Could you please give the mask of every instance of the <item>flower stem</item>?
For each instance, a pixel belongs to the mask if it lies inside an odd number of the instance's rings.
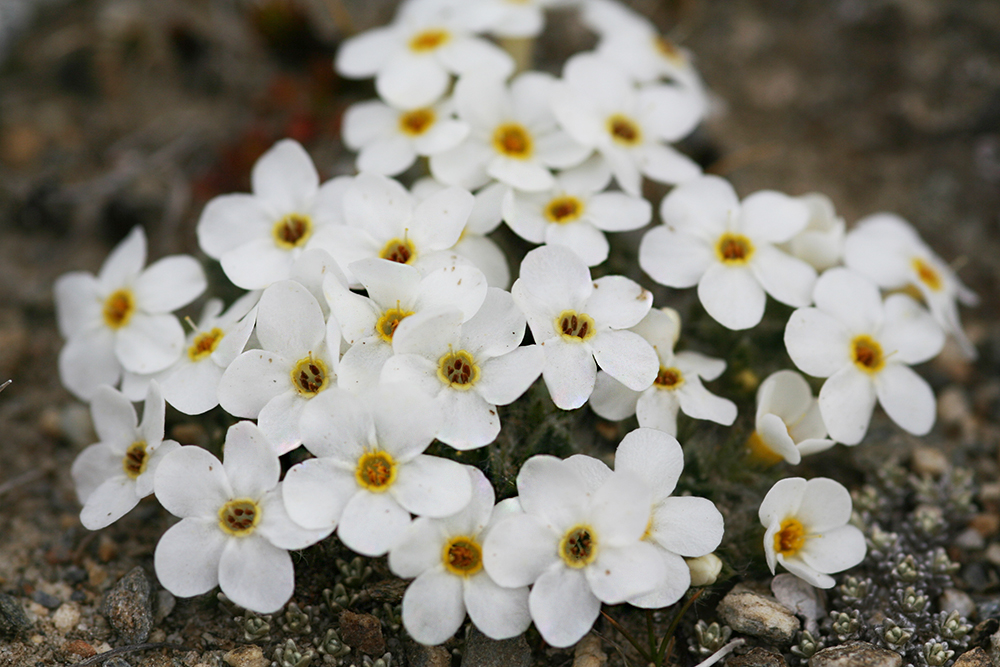
[[[657,646],[654,626],[653,611],[650,609],[646,609],[647,638],[649,643],[650,655],[655,657],[657,654]]]
[[[647,651],[625,628],[602,609],[601,614],[637,651],[644,660],[648,663],[653,663],[653,657]]]
[[[666,657],[668,652],[668,643],[672,638],[682,618],[693,603],[698,599],[705,589],[699,589],[684,602],[674,617],[666,632],[661,640],[659,648],[655,652],[653,658],[653,663],[658,667],[662,664]]]

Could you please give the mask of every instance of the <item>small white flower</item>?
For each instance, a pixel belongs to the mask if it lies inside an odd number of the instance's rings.
[[[563,172],[556,176],[554,186],[546,192],[531,193],[508,189],[503,201],[503,216],[509,227],[521,237],[534,243],[566,246],[575,252],[589,266],[596,266],[608,258],[609,245],[604,233],[637,229],[647,224],[652,216],[652,207],[645,199],[620,192],[602,192],[610,182],[611,174],[603,160],[598,157],[589,160],[578,167]]]
[[[860,274],[844,268],[834,268],[825,272],[816,283],[814,295],[816,306],[794,310],[786,326],[784,339],[790,357],[799,369],[812,376],[828,378],[819,393],[819,408],[831,438],[848,445],[859,444],[866,432],[877,399],[895,424],[916,435],[926,434],[933,425],[936,411],[932,388],[908,365],[924,362],[935,356],[943,347],[944,333],[930,315],[906,294],[892,294],[883,302],[876,285]]]
[[[336,384],[339,359],[339,335],[335,341],[327,340],[327,328],[318,302],[306,288],[293,281],[280,281],[267,288],[262,294],[257,310],[256,335],[263,349],[250,349],[237,357],[224,372],[218,387],[219,404],[228,412],[237,417],[256,419],[261,430],[275,446],[279,455],[297,448],[302,442],[299,426],[299,418],[305,405],[312,399]]]
[[[633,390],[641,390],[650,386],[655,378],[658,366],[655,350],[639,335],[626,329],[638,323],[651,308],[652,295],[635,282],[622,276],[605,276],[592,281],[589,269],[577,255],[567,248],[559,246],[543,246],[530,251],[522,261],[520,275],[510,290],[515,302],[525,314],[535,341],[545,352],[543,378],[555,405],[562,409],[574,409],[583,405],[594,390],[598,365],[612,377]]]
[[[224,463],[204,449],[193,446],[180,447],[163,460],[156,473],[156,497],[166,509],[182,519],[162,536],[155,550],[154,562],[157,578],[166,589],[178,596],[189,597],[205,593],[218,585],[226,596],[239,606],[261,613],[275,612],[288,601],[294,590],[294,569],[288,549],[302,549],[326,537],[330,530],[308,530],[295,525],[285,511],[279,482],[280,464],[274,447],[252,422],[240,422],[230,427],[226,434]]]
[[[808,263],[820,272],[840,264],[843,257],[846,225],[843,218],[837,215],[832,201],[825,195],[818,193],[811,193],[795,198],[809,206],[810,216],[806,227],[786,243],[778,244],[778,248]]]
[[[692,587],[701,587],[710,586],[715,583],[723,567],[723,563],[720,558],[713,553],[710,553],[703,556],[685,559],[690,572]]]
[[[491,527],[510,512],[510,504],[494,505],[495,491],[479,469],[465,466],[472,481],[472,497],[467,507],[456,514],[442,519],[417,518],[389,553],[389,568],[399,577],[416,579],[407,588],[402,601],[402,620],[410,637],[426,645],[441,645],[460,628],[467,612],[472,621],[483,634],[497,640],[518,636],[526,630],[531,622],[528,606],[528,587],[502,588],[494,582],[483,567],[483,543]]]
[[[911,285],[917,289],[935,319],[944,330],[953,336],[965,355],[972,360],[976,357],[976,350],[961,326],[956,301],[972,307],[978,303],[978,296],[962,283],[953,270],[926,245],[912,226],[900,217],[889,213],[879,213],[862,219],[848,235],[845,244],[845,262],[848,267],[867,276],[883,289],[894,290]]]
[[[155,470],[166,454],[180,447],[176,441],[164,440],[164,403],[158,383],[150,382],[144,406],[142,422],[138,422],[133,404],[119,392],[108,386],[101,386],[94,393],[91,405],[91,414],[99,442],[86,448],[74,461],[71,472],[79,499],[83,506],[80,517],[82,525],[91,530],[98,530],[116,521],[138,504],[139,500],[153,493]]]
[[[566,61],[562,80],[552,88],[552,109],[559,122],[570,136],[578,142],[595,150],[607,161],[620,187],[630,195],[639,196],[642,175],[659,182],[674,184],[696,178],[701,172],[698,164],[666,144],[682,138],[692,131],[703,116],[703,106],[698,97],[681,88],[655,84],[636,88],[626,74],[615,64],[595,54],[579,54]]]
[[[763,544],[768,566],[773,574],[777,564],[808,583],[819,588],[832,588],[836,581],[829,575],[854,567],[864,559],[867,549],[863,533],[857,528],[848,524],[852,511],[852,502],[848,490],[836,481],[826,478],[817,478],[807,481],[803,478],[786,478],[775,483],[765,497],[759,509],[759,518],[766,531]]]
[[[587,633],[598,616],[601,603],[617,604],[648,592],[666,577],[664,561],[658,549],[642,538],[649,522],[653,494],[635,473],[620,471],[598,481],[586,471],[605,465],[582,455],[565,461],[549,456],[534,456],[523,465],[517,477],[518,498],[523,511],[499,521],[488,534],[483,545],[484,564],[491,578],[503,587],[533,586],[528,600],[531,617],[545,641],[556,647],[571,646]],[[587,463],[573,459],[590,459]]]
[[[396,545],[411,522],[410,514],[440,518],[455,514],[469,503],[472,492],[471,478],[459,462],[422,454],[441,427],[442,419],[432,400],[405,386],[383,385],[362,397],[335,387],[311,402],[302,413],[301,426],[305,445],[316,457],[290,468],[284,483],[285,504],[291,518],[304,527],[330,530],[336,527],[339,539],[354,552],[369,556],[380,556]]]
[[[525,318],[508,292],[491,287],[479,311],[463,325],[461,311],[451,308],[405,319],[397,330],[392,343],[395,355],[387,361],[382,373],[382,381],[404,383],[433,397],[444,415],[444,423],[436,438],[460,451],[488,445],[496,439],[501,427],[496,405],[508,405],[524,393],[541,373],[545,355],[538,345],[519,347],[525,332]]]
[[[821,414],[818,401],[813,397],[809,384],[799,373],[789,370],[781,370],[772,374],[762,382],[758,389],[755,429],[749,440],[751,454],[766,462],[776,462],[783,459],[793,465],[800,463],[802,457],[831,448],[835,443],[827,437],[827,430]]]
[[[124,371],[140,374],[151,374],[169,367],[180,356],[184,341],[184,332],[177,318],[169,313],[188,304],[203,292],[207,284],[203,270],[194,258],[187,256],[164,257],[143,270],[146,259],[146,238],[142,227],[135,227],[109,255],[97,276],[81,271],[64,274],[55,283],[56,316],[60,332],[68,341],[60,352],[58,363],[60,378],[64,386],[83,400],[89,400],[100,385],[118,385]]]
[[[677,412],[681,411],[692,418],[709,420],[730,426],[738,415],[735,403],[710,393],[702,384],[702,380],[715,380],[725,371],[726,362],[691,351],[673,352],[680,330],[680,317],[672,308],[652,309],[640,323],[630,329],[652,345],[659,359],[659,370],[651,386],[638,391],[625,386],[605,373],[599,372],[590,403],[593,411],[603,418],[617,421],[637,414],[639,426],[658,429],[672,435],[677,433]]]
[[[705,176],[676,187],[663,199],[660,209],[663,224],[648,231],[640,243],[639,264],[657,283],[676,288],[698,287],[698,296],[706,311],[723,326],[736,330],[751,328],[760,322],[765,308],[766,294],[785,304],[797,307],[809,305],[816,272],[810,265],[777,249],[774,245],[788,241],[804,228],[809,218],[809,210],[805,203],[774,191],[758,191],[740,202],[730,183],[717,176]]]
[[[255,163],[251,176],[253,194],[229,194],[214,198],[205,206],[197,226],[199,244],[207,255],[219,261],[226,275],[235,285],[248,290],[262,289],[275,282],[289,279],[295,262],[305,250],[313,248],[331,249],[333,242],[328,235],[330,228],[343,223],[341,202],[344,190],[352,180],[348,177],[339,177],[322,185],[311,159],[302,146],[292,140],[283,140],[274,145]]]

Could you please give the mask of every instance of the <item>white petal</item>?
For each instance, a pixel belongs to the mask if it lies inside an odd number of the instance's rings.
[[[424,517],[417,517],[409,526],[401,539],[389,553],[388,562],[391,571],[396,575],[403,578],[412,578],[441,565],[443,560],[443,548],[450,536],[443,528],[443,522]]]
[[[99,386],[94,393],[91,405],[91,414],[95,432],[101,442],[120,451],[123,456],[126,450],[136,438],[138,422],[135,409],[130,401],[119,392],[108,386]],[[162,432],[158,440],[162,438]]]
[[[640,542],[623,547],[613,546],[600,547],[597,558],[593,564],[584,570],[593,594],[606,603],[615,604],[635,596],[650,592],[657,581],[663,580],[666,575],[664,563],[659,551],[649,543]]]
[[[377,440],[381,448],[389,453],[398,461],[408,461],[423,452],[433,440],[435,434],[440,430],[443,418],[440,411],[431,398],[414,392],[404,385],[382,384],[371,398],[370,406],[389,405],[395,406],[392,411],[378,410],[368,406],[365,410],[372,410]]]
[[[440,567],[425,572],[410,584],[404,595],[402,605],[402,619],[407,632],[416,642],[432,646],[442,644],[454,635],[461,626],[466,614],[463,598],[463,578],[447,573]]]
[[[570,249],[554,246],[544,246],[530,251],[522,261],[519,279],[525,289],[531,291],[545,302],[559,308],[579,308],[591,294],[593,290],[589,269]]]
[[[283,281],[274,284],[265,290],[259,301],[256,334],[264,349],[295,361],[310,355],[325,357],[321,345],[326,333],[326,327],[322,312],[314,296],[302,285],[293,281]]]
[[[347,108],[343,115],[341,135],[346,146],[352,150],[357,151],[367,144],[388,136],[397,132],[399,114],[390,107],[378,100],[370,100],[356,103]]]
[[[161,461],[156,470],[154,486],[157,499],[162,506],[177,517],[209,517],[218,522],[217,512],[232,496],[232,490],[222,464],[208,451],[196,446],[186,446],[172,452]]]
[[[837,573],[858,565],[864,559],[867,549],[863,533],[856,527],[848,525],[844,525],[827,531],[823,535],[809,536],[803,548],[797,555],[805,564],[821,573]]]
[[[285,507],[283,496],[283,487],[279,485],[264,495],[260,502],[261,519],[256,528],[256,532],[276,547],[283,549],[302,549],[312,545],[328,536],[332,530],[332,526],[312,530],[301,527],[290,518]]]
[[[704,107],[700,100],[699,96],[680,86],[658,85],[650,85],[640,89],[637,101],[643,123],[657,138],[671,142],[677,141],[692,132],[704,115]]]
[[[881,296],[876,285],[860,274],[844,268],[836,267],[827,271],[817,280],[814,291],[816,307],[841,322],[850,335],[870,334],[878,329],[883,319],[883,308]]]
[[[683,468],[684,458],[680,445],[674,437],[656,429],[640,428],[630,432],[623,438],[616,451],[615,460],[615,469],[630,472],[641,478],[653,493],[654,503],[672,494]]]
[[[475,391],[462,391],[445,388],[437,398],[445,416],[444,425],[437,435],[437,439],[458,450],[468,450],[488,445],[495,440],[500,431],[500,423],[495,404],[489,403]]]
[[[816,308],[800,308],[793,312],[786,326],[784,340],[790,357],[797,367],[808,374],[817,377],[829,377],[852,362],[850,355],[850,337],[847,331],[837,319]]]
[[[441,118],[434,123],[425,133],[413,139],[413,145],[418,155],[429,156],[449,150],[457,146],[468,136],[470,127],[466,123],[449,118]]]
[[[810,218],[809,208],[804,202],[775,191],[763,190],[752,194],[742,201],[740,213],[740,226],[751,240],[767,243],[779,243],[787,241],[804,229]]]
[[[514,61],[506,52],[484,39],[473,37],[460,37],[441,47],[439,57],[446,67],[457,74],[463,75],[472,73],[476,76],[506,78],[514,71]]]
[[[711,265],[698,283],[698,296],[706,311],[718,322],[729,329],[738,330],[748,329],[759,323],[763,316],[766,298],[764,290],[753,276],[751,271],[741,267],[729,267],[720,263]]]
[[[574,251],[588,266],[595,266],[606,260],[608,255],[610,246],[604,234],[588,221],[581,220],[572,223],[547,225],[545,229],[545,243],[552,245],[559,245],[567,247]]]
[[[915,435],[926,435],[934,424],[936,413],[936,404],[933,392],[929,384],[914,371],[905,365],[890,363],[876,376],[875,389],[879,402],[893,421],[903,429]]]
[[[207,359],[197,363],[186,364],[173,371],[162,383],[162,391],[167,402],[180,412],[187,415],[196,415],[204,413],[218,405],[218,387],[225,370]]]
[[[582,344],[565,342],[560,339],[552,339],[542,345],[546,357],[542,375],[547,388],[555,405],[561,409],[568,410],[580,407],[586,402],[593,390],[596,379],[597,367],[592,351]]]
[[[638,324],[649,311],[652,304],[652,294],[637,283],[625,277],[612,275],[599,278],[593,282],[593,290],[583,306],[583,311],[592,316],[599,327],[609,326],[613,329],[624,329]]]
[[[832,588],[837,582],[829,575],[818,572],[797,557],[787,558],[782,554],[777,554],[777,561],[782,565],[790,572],[814,587],[826,589]]]
[[[767,293],[777,300],[793,307],[803,307],[811,304],[813,289],[816,279],[816,272],[812,266],[801,260],[788,255],[770,245],[762,244],[756,248],[750,264],[754,276]]]
[[[97,277],[104,293],[110,293],[124,286],[131,284],[135,278],[140,272],[146,261],[146,237],[143,227],[136,225],[129,233],[111,252],[105,260]]]
[[[252,170],[251,178],[254,194],[260,197],[276,212],[281,215],[293,212],[302,212],[309,206],[319,187],[319,176],[309,155],[299,143],[293,140],[287,139],[278,142],[259,159]]]
[[[847,523],[851,519],[852,505],[850,494],[844,486],[834,480],[819,476],[808,481],[800,503],[795,513],[795,517],[801,521],[809,533],[824,533]]]
[[[844,368],[827,379],[820,391],[818,399],[823,419],[829,430],[831,438],[847,445],[857,444],[863,439],[869,424],[876,400],[876,391],[871,379],[852,365]]]
[[[591,147],[577,142],[569,135],[561,131],[555,131],[537,137],[535,145],[535,155],[540,162],[550,168],[557,169],[571,168],[581,164],[593,152]]]
[[[345,507],[340,520],[338,536],[347,547],[362,555],[374,557],[383,555],[391,549],[402,535],[411,521],[409,513],[401,507],[389,493],[376,494],[361,490],[351,498]]]
[[[136,483],[123,474],[119,474],[102,483],[88,496],[80,515],[80,520],[83,525],[90,530],[98,530],[113,523],[123,516],[138,504],[140,498],[136,491]]]
[[[174,315],[148,315],[138,312],[132,315],[129,325],[118,330],[115,340],[115,354],[125,369],[138,374],[150,374],[165,369],[175,362],[180,355],[184,341],[183,329]]]
[[[707,175],[684,183],[671,191],[661,202],[660,213],[664,224],[670,228],[707,239],[715,239],[727,229],[731,219],[739,210],[739,201],[734,189],[726,180],[714,175]]]
[[[558,561],[557,550],[559,538],[540,518],[532,515],[517,513],[502,519],[491,528],[483,543],[484,565],[490,577],[499,584],[507,588],[526,586],[535,583],[538,577]]]
[[[462,465],[454,461],[433,456],[419,455],[398,468],[398,477],[389,492],[403,508],[414,514],[433,517],[443,517],[454,514],[468,505],[472,491],[470,479]]]
[[[95,390],[102,385],[117,385],[121,379],[122,367],[114,352],[114,334],[108,329],[102,328],[78,338],[68,341],[59,352],[58,362],[59,378],[64,387],[83,400],[87,400],[92,397]]]
[[[400,30],[395,26],[375,28],[354,36],[344,41],[341,45],[336,58],[336,68],[339,73],[349,78],[369,78],[375,75],[384,65],[387,59],[393,56],[400,48]]]
[[[676,354],[674,358],[674,362],[678,369],[683,371],[687,375],[696,375],[706,380],[711,381],[716,379],[726,370],[726,363],[724,360],[708,357],[697,352],[689,351],[683,351]]]
[[[645,427],[659,429],[671,435],[677,435],[677,414],[679,410],[679,402],[675,391],[653,388],[643,392],[636,403],[636,415],[640,426]]]
[[[218,526],[218,518],[214,517],[206,519],[198,518],[187,518],[167,530],[160,539],[155,550],[154,563],[157,579],[169,592],[182,597],[190,597],[208,592],[219,583],[219,563],[228,539]]]
[[[696,557],[705,555],[715,550],[721,542],[724,529],[723,516],[710,500],[703,498],[684,496],[665,498],[654,507],[651,535],[653,541],[671,552],[687,557]]]
[[[400,174],[412,165],[416,160],[417,155],[412,142],[405,137],[399,136],[391,136],[377,139],[360,148],[357,160],[357,167],[359,171],[392,176]]]
[[[515,637],[523,633],[531,623],[528,601],[529,592],[527,587],[505,588],[499,586],[485,573],[465,580],[465,603],[470,619],[481,632],[492,639],[499,640]]]
[[[523,160],[501,156],[495,156],[488,162],[486,170],[487,174],[498,181],[515,188],[530,192],[537,192],[551,189],[554,184],[554,178],[549,170],[533,160]]]
[[[103,326],[102,301],[100,286],[96,278],[89,273],[78,271],[65,274],[56,279],[54,288],[57,322],[60,334],[67,339],[79,336],[81,332]]]
[[[78,498],[82,504],[86,502],[90,495],[102,484],[111,477],[117,476],[121,471],[123,454],[116,450],[102,443],[98,443],[86,447],[77,457],[72,464],[71,473]]]
[[[629,196],[622,193],[608,192],[595,195],[587,202],[587,216],[595,226],[604,231],[626,231],[640,228],[649,223],[652,216],[652,206],[647,200]]]
[[[663,549],[657,549],[663,561],[665,575],[658,586],[650,593],[633,597],[628,600],[629,604],[642,608],[651,609],[660,609],[673,604],[679,600],[690,587],[691,583],[690,569],[685,561],[681,556]]]
[[[282,493],[285,509],[293,521],[307,529],[317,530],[334,528],[338,522],[344,507],[359,489],[353,473],[325,458],[317,458],[308,460],[294,466],[289,470],[282,485]]]
[[[650,179],[662,183],[671,184],[684,183],[700,176],[702,172],[700,167],[690,158],[669,146],[657,143],[649,143],[636,151],[636,162],[639,170]]]
[[[404,108],[415,108],[431,105],[443,95],[450,81],[449,75],[433,57],[410,57],[408,54],[391,58],[377,74],[375,84],[379,96],[395,107]]]
[[[303,410],[300,425],[300,431],[307,449],[317,456],[334,458],[342,463],[353,467],[357,460],[376,439],[375,423],[370,410],[361,397],[339,387],[334,387],[311,399]]]
[[[135,282],[134,289],[137,302],[144,311],[151,313],[165,313],[173,311],[186,305],[198,297],[206,289],[207,281],[200,264],[192,257],[179,255],[162,258],[148,267]]]
[[[277,485],[281,469],[274,447],[265,437],[259,428],[249,422],[240,422],[227,429],[223,453],[223,466],[234,493],[238,496],[256,499]]]
[[[589,399],[590,404],[595,413],[605,419],[616,421],[624,419],[636,413],[636,403],[642,393],[634,391],[612,378],[605,371],[600,371],[597,375],[594,389]]]
[[[401,234],[411,219],[414,205],[413,199],[403,186],[394,180],[375,174],[363,173],[356,177],[344,194],[343,207],[345,220],[348,224],[365,230],[375,238],[388,240]],[[341,262],[342,268],[351,262]]]
[[[641,538],[648,524],[652,502],[652,490],[633,471],[614,471],[592,495],[589,504],[589,519],[596,533],[596,539],[601,547],[610,545],[631,547]],[[641,591],[633,591],[624,597],[628,597]]]
[[[945,337],[944,333],[928,312],[906,294],[892,294],[885,299],[885,319],[879,339],[883,346],[886,355],[906,364],[922,363],[936,356],[942,349]]]
[[[518,348],[508,354],[485,361],[481,365],[481,377],[475,388],[484,400],[494,405],[508,405],[518,398],[531,386],[541,373],[545,360],[543,349],[535,344]]]
[[[251,535],[244,538],[228,539],[219,562],[219,585],[223,593],[239,606],[260,613],[272,613],[278,611],[290,598],[294,590],[294,571],[291,558],[286,551],[275,546],[261,536]]]
[[[770,451],[794,466],[800,463],[802,455],[789,433],[787,425],[778,415],[770,413],[757,415],[755,434]]]
[[[571,646],[581,639],[591,628],[599,615],[601,602],[592,592],[583,572],[560,565],[542,574],[535,583],[529,596],[529,607],[532,619],[545,641],[554,647],[561,648]]]
[[[517,485],[521,507],[526,513],[540,517],[558,531],[567,529],[585,518],[586,509],[591,493],[586,487],[577,468],[552,456],[540,455],[532,457],[522,465],[517,478]]]
[[[450,248],[457,242],[464,228],[475,202],[473,195],[465,189],[454,187],[449,187],[418,203],[414,211],[411,232],[416,242],[426,249],[441,250]]]
[[[248,194],[238,193],[218,196],[209,201],[201,213],[196,230],[200,247],[208,256],[218,260],[225,254],[244,244],[250,239],[269,239],[273,226],[276,221],[274,212],[270,211],[257,196]]]
[[[286,391],[275,396],[263,406],[257,416],[258,424],[262,433],[273,446],[273,451],[278,455],[282,455],[295,449],[302,444],[302,436],[300,430],[300,422],[302,411],[311,399],[300,395],[294,391]]]
[[[653,347],[639,335],[627,330],[600,332],[592,341],[593,354],[599,366],[612,377],[631,389],[638,391],[651,387],[659,368],[658,358]]]
[[[676,390],[681,411],[693,418],[709,420],[728,426],[734,422],[737,415],[736,405],[731,401],[713,394],[703,387],[700,379],[696,376],[690,376],[685,379],[685,384]]]
[[[229,413],[238,417],[255,419],[266,404],[280,394],[292,391],[290,374],[292,362],[282,357],[260,350],[249,350],[236,359],[225,371],[219,383],[218,392],[219,404]]]
[[[231,282],[239,287],[250,290],[262,289],[275,282],[289,279],[295,257],[294,253],[278,247],[272,238],[251,238],[250,240],[223,254],[220,260],[224,272]]]
[[[710,244],[704,240],[689,234],[675,231],[663,224],[652,228],[642,238],[639,248],[639,263],[643,270],[658,283],[672,287],[685,288],[696,285],[715,260],[714,252]]]
[[[449,185],[459,186],[472,190],[480,187],[488,183],[490,179],[486,172],[486,166],[493,154],[492,149],[482,143],[468,139],[452,149],[431,156],[429,162],[430,170],[434,178]]]

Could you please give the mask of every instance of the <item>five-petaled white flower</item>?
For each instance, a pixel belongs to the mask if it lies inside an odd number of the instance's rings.
[[[735,330],[746,329],[757,325],[763,316],[767,294],[787,305],[801,307],[809,304],[816,273],[812,266],[777,249],[774,244],[788,241],[806,226],[810,211],[805,203],[774,191],[759,191],[740,201],[730,184],[718,176],[705,176],[676,187],[662,201],[660,209],[663,224],[648,231],[640,243],[639,264],[656,282],[673,288],[685,288],[697,285],[699,298],[706,311],[723,326]]]
[[[789,370],[781,370],[772,374],[762,382],[758,389],[755,428],[748,442],[751,455],[765,463],[775,463],[783,459],[793,465],[800,463],[802,456],[818,453],[831,447],[836,443],[826,437],[827,432],[819,406],[808,383],[799,373]]]
[[[261,613],[271,613],[281,608],[292,595],[294,588],[294,568],[287,550],[304,549],[329,535],[330,529],[308,530],[297,526],[285,512],[279,480],[280,464],[274,447],[251,422],[239,422],[229,428],[226,434],[223,463],[205,449],[194,446],[180,447],[164,458],[156,472],[155,489],[157,499],[169,512],[183,519],[163,535],[156,547],[154,564],[157,576],[164,588],[181,597],[200,595],[217,586],[237,605]]]
[[[57,320],[60,332],[68,341],[60,352],[58,363],[60,379],[65,387],[82,399],[89,400],[100,385],[118,385],[124,371],[140,374],[151,374],[169,367],[180,356],[184,341],[184,333],[180,323],[171,312],[188,304],[203,292],[207,284],[203,270],[196,260],[189,256],[164,257],[143,270],[146,259],[146,235],[137,225],[109,255],[97,276],[81,271],[64,274],[57,279],[54,287]]]
[[[777,564],[817,588],[832,588],[836,582],[830,574],[841,572],[858,564],[864,559],[867,549],[863,532],[849,524],[852,511],[852,502],[848,490],[836,481],[826,478],[815,478],[809,481],[798,477],[779,480],[768,492],[759,509],[759,518],[766,530],[763,544],[768,566],[773,574]]]
[[[91,530],[96,530],[107,526],[116,521],[138,504],[141,499],[154,492],[154,471],[167,454],[180,446],[176,441],[163,439],[165,408],[159,385],[154,381],[149,383],[141,424],[137,422],[137,416],[132,403],[119,392],[108,386],[101,386],[94,393],[91,405],[91,413],[95,430],[100,441],[86,448],[74,461],[71,471],[78,497],[83,506],[80,517],[82,525]]]
[[[944,333],[928,312],[906,294],[892,294],[883,302],[876,285],[860,274],[845,268],[833,268],[824,273],[816,283],[814,295],[816,306],[794,310],[786,326],[784,339],[790,357],[799,369],[812,376],[828,378],[819,392],[819,409],[832,439],[848,445],[858,444],[864,437],[877,399],[891,419],[902,428],[916,435],[926,434],[933,425],[936,411],[932,388],[908,365],[924,362],[935,356],[943,347]]]

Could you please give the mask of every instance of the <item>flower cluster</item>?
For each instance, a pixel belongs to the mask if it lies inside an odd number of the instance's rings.
[[[876,215],[849,231],[822,194],[795,197],[766,189],[741,198],[724,178],[710,175],[673,145],[691,133],[708,111],[708,97],[689,53],[660,36],[650,23],[611,0],[537,0],[533,2],[409,0],[390,24],[345,40],[334,64],[341,76],[373,79],[380,99],[358,102],[344,114],[343,140],[357,152],[357,172],[323,182],[307,151],[293,140],[281,140],[261,157],[251,173],[252,193],[220,195],[206,205],[196,226],[200,248],[244,294],[228,306],[209,298],[187,336],[174,313],[207,290],[205,273],[193,257],[165,257],[146,268],[146,237],[138,227],[113,251],[96,277],[80,271],[61,277],[56,286],[57,321],[67,341],[58,361],[63,385],[90,405],[100,442],[83,451],[72,469],[86,527],[106,527],[151,494],[178,518],[156,547],[155,566],[162,585],[179,596],[199,595],[218,585],[234,603],[264,614],[280,609],[296,590],[290,550],[302,549],[332,535],[357,554],[387,557],[393,574],[413,579],[403,599],[402,621],[412,638],[431,645],[446,641],[468,618],[490,638],[516,637],[533,622],[548,644],[569,647],[587,633],[605,603],[655,609],[675,604],[692,585],[711,584],[722,564],[710,555],[723,539],[723,516],[709,498],[674,494],[684,469],[677,414],[733,427],[738,405],[705,386],[724,375],[728,362],[696,352],[697,342],[682,338],[678,311],[654,303],[653,286],[606,271],[610,233],[641,229],[652,222],[655,206],[642,196],[644,178],[671,187],[637,250],[638,265],[658,286],[693,288],[708,315],[727,330],[750,330],[763,320],[768,296],[793,308],[783,337],[790,359],[802,372],[825,380],[816,399],[807,378],[786,368],[761,383],[748,453],[760,461],[796,465],[804,455],[863,440],[876,402],[904,430],[923,435],[934,425],[934,392],[910,366],[934,357],[950,334],[970,356],[975,350],[958,323],[956,299],[971,304],[975,297],[902,219]],[[787,478],[762,499],[763,557],[818,587],[834,586],[832,575],[861,562],[866,549],[845,488],[831,479]],[[533,455],[516,472],[516,496],[498,500],[489,471],[457,462],[460,452],[492,446],[503,430],[501,415],[538,381],[559,411],[589,407],[604,420],[638,419],[616,450],[614,469],[590,456]],[[488,37],[530,37],[542,32],[547,6],[573,4],[600,39],[594,51],[569,57],[559,77],[529,69],[513,76],[515,61]],[[189,416],[220,409],[239,420],[226,433],[222,461],[204,449],[163,439],[165,404]],[[501,223],[535,248],[511,258],[489,236]],[[411,170],[423,156],[428,177],[406,185],[392,178]],[[141,425],[130,402],[146,398]],[[912,284],[928,308],[899,290]]]

